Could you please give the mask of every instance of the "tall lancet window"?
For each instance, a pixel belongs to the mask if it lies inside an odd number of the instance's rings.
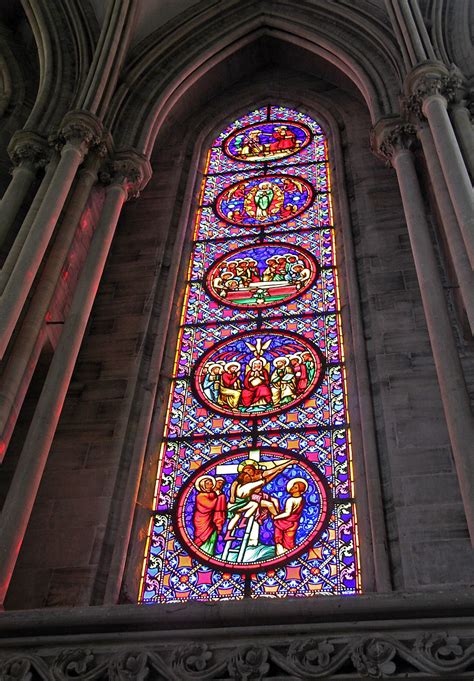
[[[351,447],[329,168],[326,138],[320,126],[307,115],[281,106],[261,107],[234,122],[220,134],[210,149],[197,212],[164,435],[159,453],[155,504],[143,569],[139,601],[148,603],[315,596],[319,594],[354,594],[360,592],[357,527],[351,464]]]

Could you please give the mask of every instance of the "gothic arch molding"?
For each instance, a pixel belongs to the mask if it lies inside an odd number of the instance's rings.
[[[42,3],[35,0],[26,0],[23,5],[36,42],[39,62],[39,84],[33,108],[24,127],[49,134],[52,128],[57,125],[66,112],[73,108],[75,101],[88,72],[92,57],[97,36],[97,29],[87,8],[76,0],[68,0],[63,3]]]
[[[168,243],[165,262],[186,260],[186,237],[193,210],[195,188],[200,182],[199,169],[209,142],[225,124],[264,100],[271,98],[294,108],[298,108],[317,118],[328,133],[333,147],[333,160],[339,189],[336,193],[336,203],[341,225],[339,249],[345,251],[344,274],[346,285],[345,298],[354,311],[359,304],[347,194],[344,187],[343,157],[340,132],[348,121],[342,102],[335,103],[328,94],[310,94],[296,82],[284,98],[276,85],[269,87],[262,78],[251,92],[242,88],[231,94],[222,95],[198,113],[191,127],[185,126],[186,134],[182,136],[177,119],[178,113],[171,114],[175,129],[171,144],[175,143],[176,165],[180,170],[172,189],[175,201],[168,212],[175,217],[169,225],[159,223],[176,240]],[[108,578],[105,601],[116,602],[121,585],[125,599],[133,597],[138,577],[136,572],[143,554],[143,548],[136,539],[143,531],[144,515],[153,472],[145,459],[142,487],[135,507],[136,498],[117,498],[110,519],[110,527],[122,527],[121,536],[118,541],[111,531],[109,549],[115,555],[103,554],[103,574],[98,576],[98,590]],[[163,340],[169,324],[169,340],[173,339],[173,305],[180,273],[167,271],[163,281],[157,278],[153,308],[155,312],[150,319],[145,345],[154,347],[152,362],[142,368],[145,373],[140,380],[148,385],[157,386],[161,369],[167,375],[166,361],[163,357]],[[366,588],[385,590],[389,585],[382,509],[372,513],[371,521],[381,522],[381,526],[370,528],[368,518],[364,519],[366,539],[373,545],[375,558],[367,557]],[[359,404],[361,411],[358,437],[368,457],[376,457],[370,400],[363,402],[362,393],[369,394],[366,358],[351,351],[351,372],[357,376],[359,394],[354,396],[354,404]],[[143,452],[135,451],[132,456],[143,457],[148,437],[148,460],[152,453],[152,447],[162,428],[163,413],[158,409],[153,417],[154,404],[150,399],[150,393],[142,393],[139,408],[141,413],[130,420],[133,425],[138,420],[146,423],[146,431],[138,435],[130,427],[130,438],[126,438],[122,445],[122,457],[128,457],[131,449],[137,441]],[[356,311],[353,321],[347,318],[347,323],[355,322],[351,343],[360,348],[364,343],[363,337],[358,337],[361,331],[360,317]],[[160,148],[160,136],[166,132],[160,131],[154,153],[157,162],[163,161],[166,167],[166,149]],[[365,508],[374,505],[374,495],[380,494],[380,488],[373,477],[369,482],[371,499]],[[363,463],[359,468],[359,489],[367,485]],[[168,195],[170,188],[167,179],[160,185],[159,194]],[[125,582],[122,584],[122,573],[127,551],[129,556]],[[131,480],[120,485],[121,489],[130,488]],[[133,531],[131,525],[135,509],[137,514]],[[96,602],[101,602],[102,594],[96,591]],[[373,460],[365,465],[373,471]],[[122,529],[128,525],[129,529],[124,533]],[[162,386],[157,394],[162,394]]]
[[[381,24],[357,10],[343,12],[336,6],[328,7],[327,3],[301,7],[301,3],[273,3],[263,8],[261,3],[247,2],[233,8],[233,16],[212,4],[196,16],[193,12],[170,37],[167,31],[158,30],[137,46],[125,72],[122,85],[118,89],[111,108],[114,113],[107,123],[116,138],[146,154],[150,154],[158,129],[176,101],[200,78],[205,78],[212,68],[243,47],[265,36],[273,36],[286,42],[296,44],[330,64],[354,84],[366,102],[373,123],[382,116],[396,111],[398,107],[398,94],[401,70],[401,59],[397,48]]]

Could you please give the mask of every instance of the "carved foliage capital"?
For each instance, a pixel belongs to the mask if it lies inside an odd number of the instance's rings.
[[[13,136],[8,146],[7,150],[10,157],[15,166],[22,164],[28,164],[33,168],[40,168],[45,166],[49,161],[51,152],[47,141],[40,135],[32,131],[24,130],[19,130]]]
[[[432,96],[442,96],[448,103],[453,101],[458,97],[459,92],[463,85],[463,78],[461,72],[454,66],[449,69],[443,64],[432,62],[428,62],[418,66],[409,73],[405,82],[405,91],[408,99],[407,108],[420,116],[421,114],[421,107],[424,100]]]
[[[118,152],[105,166],[102,170],[99,175],[101,182],[106,185],[120,185],[126,190],[128,198],[138,198],[140,191],[147,185],[152,173],[151,166],[147,158],[143,155],[133,150]]]
[[[71,111],[64,117],[57,135],[53,137],[51,141],[53,145],[59,150],[67,143],[79,149],[85,153],[90,147],[100,144],[103,136],[103,127],[100,121],[93,115],[85,111]]]
[[[391,164],[393,159],[397,152],[405,149],[411,149],[416,141],[416,127],[409,123],[405,123],[399,119],[395,121],[380,120],[374,127],[371,132],[371,143],[372,151],[381,158],[388,164]]]

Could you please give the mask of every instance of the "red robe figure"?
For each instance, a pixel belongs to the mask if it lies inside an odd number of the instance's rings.
[[[270,144],[270,151],[276,151],[288,149],[293,149],[296,145],[296,137],[294,133],[289,130],[286,126],[280,126],[274,130],[273,135],[275,141]]]
[[[194,535],[194,540],[195,544],[208,554],[213,555],[215,547],[217,541],[218,529],[216,522],[215,515],[218,499],[218,495],[214,492],[215,482],[213,476],[203,476],[196,481],[195,485],[198,492],[195,499],[195,505],[193,517]]]
[[[217,498],[214,515],[214,522],[218,534],[221,534],[226,520],[227,512],[227,500],[223,490],[225,483],[225,479],[222,477],[216,477],[216,480],[214,490],[217,496]]]
[[[278,514],[273,517],[276,554],[281,555],[296,547],[296,536],[302,512],[304,508],[305,502],[303,495],[308,487],[308,483],[302,478],[294,478],[287,483],[287,490],[290,495],[286,500],[283,512]]]
[[[268,371],[264,369],[262,360],[255,358],[249,362],[249,369],[246,374],[244,381],[244,387],[242,391],[242,396],[241,400],[244,407],[264,406],[271,403],[270,379]]]
[[[308,381],[307,370],[305,363],[300,360],[298,356],[294,356],[290,359],[290,363],[296,378],[296,394],[300,395],[304,393],[308,385]]]

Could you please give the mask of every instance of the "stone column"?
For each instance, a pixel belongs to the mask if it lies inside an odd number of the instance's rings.
[[[15,339],[15,343],[9,355],[0,380],[0,461],[7,448],[27,389],[36,365],[37,358],[42,342],[41,332],[44,328],[46,314],[57,285],[61,272],[91,190],[97,179],[98,168],[102,161],[105,150],[101,144],[98,149],[90,152],[84,166],[79,170],[77,183],[62,222],[60,231],[55,241],[30,304]]]
[[[430,59],[435,59],[434,50],[420,11],[417,0],[385,0],[385,6],[395,34],[398,40],[399,46],[402,52],[406,68],[409,69],[418,63]]]
[[[92,143],[97,144],[100,140],[102,129],[97,119],[86,112],[70,112],[64,119],[60,134],[61,154],[59,162],[24,244],[0,299],[0,318],[2,318],[2,328],[0,336],[0,360],[3,356],[33,282],[39,268],[74,179],[78,168]]]
[[[12,179],[0,202],[0,248],[4,242],[19,210],[32,184],[38,170],[46,165],[51,154],[46,140],[34,132],[21,130],[14,134],[8,146],[8,153],[14,164],[12,171]]]
[[[87,258],[81,273],[67,318],[47,375],[2,511],[0,519],[0,603],[4,601],[26,530],[41,480],[74,367],[123,204],[130,195],[145,185],[151,175],[149,163],[142,155],[132,151],[120,154],[112,165],[111,181],[106,191],[106,196],[98,226],[93,238]]]
[[[414,126],[381,120],[375,127],[373,137],[374,146],[380,155],[389,160],[396,171],[426,319],[455,464],[471,540],[474,545],[474,461],[471,450],[474,439],[474,421],[469,399],[436,260],[436,256],[425,212],[424,204],[411,149],[416,139]]]
[[[474,269],[474,206],[472,186],[469,177],[453,127],[447,111],[448,101],[451,101],[460,84],[458,75],[450,74],[444,65],[430,62],[416,67],[408,76],[405,83],[407,94],[411,96],[411,109],[418,107],[428,121],[438,155],[471,265]]]
[[[420,123],[417,127],[417,133],[421,143],[433,188],[448,246],[459,286],[461,297],[471,330],[474,335],[474,273],[470,265],[460,230],[434,144],[433,138],[427,123]]]
[[[472,180],[474,181],[474,131],[469,108],[473,95],[472,89],[467,88],[458,92],[451,107],[451,115],[454,127],[468,171]]]
[[[41,206],[46,193],[56,170],[59,159],[57,152],[54,152],[52,157],[46,167],[44,176],[38,188],[28,211],[19,230],[16,234],[13,244],[9,250],[5,261],[0,271],[0,301],[4,290],[20,254],[29,232],[31,226]]]

